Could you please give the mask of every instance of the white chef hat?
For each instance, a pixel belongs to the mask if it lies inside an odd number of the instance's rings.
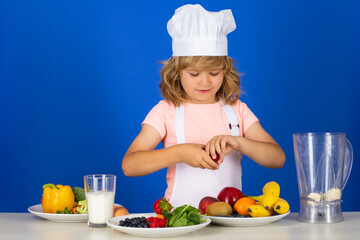
[[[219,12],[212,12],[206,11],[200,4],[193,5],[189,4],[181,7],[175,10],[175,13],[172,18],[168,21],[167,26],[168,32],[172,38],[172,44],[173,56],[224,56],[228,55],[227,40],[226,35],[236,29],[236,25],[231,10],[223,10]]]

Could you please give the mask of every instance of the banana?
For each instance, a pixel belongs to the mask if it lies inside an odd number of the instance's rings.
[[[267,217],[272,215],[272,210],[268,210],[266,209],[261,205],[252,205],[248,208],[248,212],[251,217]]]
[[[280,214],[283,214],[288,212],[290,208],[290,207],[287,201],[281,198],[279,198],[276,202],[274,206],[274,211],[275,211]]]
[[[262,204],[266,210],[270,210],[274,205],[275,203],[279,198],[280,192],[280,188],[279,184],[273,181],[266,183],[263,188],[263,199]]]
[[[259,195],[261,196],[246,196],[250,198],[251,198],[257,202],[257,204],[262,205],[263,197],[263,195]]]
[[[329,190],[325,193],[324,192],[323,198],[324,196],[324,201],[332,201],[339,200],[341,199],[342,191],[341,189],[337,188],[333,188]]]
[[[316,206],[318,202],[322,201],[322,197],[323,198],[321,194],[319,193],[311,192],[313,193],[310,193],[307,197],[308,199],[312,199],[310,200],[308,200],[307,203],[309,205]]]

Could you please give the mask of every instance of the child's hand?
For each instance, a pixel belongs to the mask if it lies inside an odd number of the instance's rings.
[[[181,160],[187,164],[193,167],[196,167],[204,169],[210,169],[215,170],[213,169],[218,169],[218,164],[211,159],[209,155],[204,149],[204,145],[198,144],[180,144],[182,145],[177,145],[182,148],[181,149]]]
[[[205,147],[205,151],[209,154],[214,158],[215,158],[217,153],[220,156],[218,162],[217,160],[217,164],[221,164],[223,162],[224,158],[227,154],[231,152],[235,149],[239,149],[239,144],[238,137],[234,136],[226,135],[219,135],[214,137],[207,143]]]

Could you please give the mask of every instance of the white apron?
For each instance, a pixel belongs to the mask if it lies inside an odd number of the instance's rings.
[[[180,163],[176,164],[176,168],[174,185],[171,197],[169,201],[175,208],[186,204],[190,204],[198,209],[200,200],[205,196],[209,196],[217,198],[219,192],[225,187],[235,187],[241,190],[241,178],[242,172],[240,163],[241,155],[239,151],[234,151],[225,156],[224,161],[220,164],[219,169],[215,170],[196,168],[190,166],[185,163]],[[184,124],[184,106],[182,105],[176,108],[175,118],[177,143],[181,144],[185,143]],[[232,136],[239,136],[239,126],[237,118],[233,108],[229,105],[222,105],[227,117]]]

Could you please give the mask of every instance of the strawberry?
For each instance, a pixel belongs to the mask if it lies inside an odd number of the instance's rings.
[[[220,154],[216,154],[216,156],[214,160],[210,154],[210,158],[215,162],[217,162],[218,161],[220,156],[218,155]]]
[[[173,207],[172,206],[165,198],[161,198],[161,199],[156,200],[153,205],[154,212],[158,214],[161,214],[166,218],[170,212]]]
[[[155,220],[155,221],[150,222],[149,228],[150,227],[151,228],[155,228],[159,227],[159,222]]]
[[[154,221],[156,217],[148,217],[146,220],[146,222],[153,222]]]
[[[159,219],[158,221],[159,227],[166,227],[167,219]]]

